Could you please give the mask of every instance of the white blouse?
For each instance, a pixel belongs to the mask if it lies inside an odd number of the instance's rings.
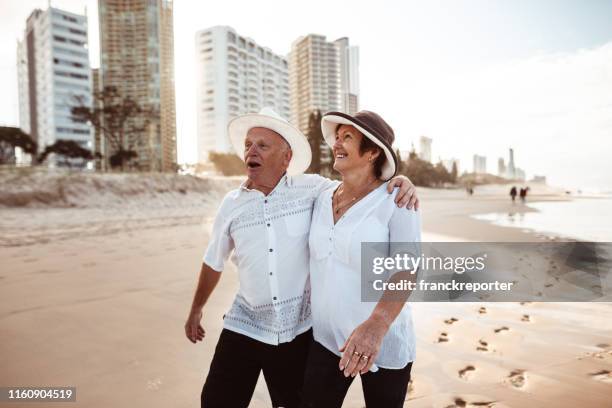
[[[391,195],[387,191],[387,183],[384,183],[348,209],[335,225],[333,220],[332,197],[336,186],[331,186],[320,194],[314,206],[309,241],[310,257],[311,303],[314,339],[336,355],[341,356],[339,350],[356,327],[368,319],[376,306],[376,302],[362,302],[361,297],[361,242],[421,242],[421,230],[419,213],[405,208],[398,208],[394,201],[398,188]],[[378,367],[399,370],[415,359],[415,337],[410,306],[407,303],[390,327],[383,340],[380,351],[370,371],[377,371]]]

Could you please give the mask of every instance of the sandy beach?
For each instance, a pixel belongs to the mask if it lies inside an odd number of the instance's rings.
[[[59,196],[56,184],[46,180],[43,199],[33,199],[32,192],[3,188],[12,182],[3,178],[1,233],[0,310],[0,386],[76,386],[77,403],[53,403],[53,407],[199,407],[199,396],[222,325],[222,316],[229,306],[237,288],[236,270],[229,266],[204,311],[205,341],[194,345],[185,338],[183,327],[191,302],[214,214],[224,192],[238,184],[237,178],[197,181],[156,180],[155,185],[164,187],[152,192],[142,180],[81,179],[67,183]],[[612,303],[417,303],[412,306],[417,336],[417,358],[405,407],[612,407]],[[515,213],[535,211],[527,205],[512,205],[503,188],[481,188],[470,198],[461,190],[419,189],[425,241],[499,241],[528,242],[549,240],[548,234],[497,226],[470,217],[482,213]],[[567,200],[559,191],[534,189],[530,201]],[[266,387],[261,377],[251,407],[270,407]],[[346,407],[364,406],[358,379],[344,402]],[[116,197],[127,197],[121,186],[130,185],[133,193],[122,202]],[[22,199],[20,206],[6,206],[11,199]],[[5,403],[5,407],[33,405]]]

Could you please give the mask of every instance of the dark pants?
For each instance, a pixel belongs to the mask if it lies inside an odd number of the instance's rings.
[[[340,358],[315,341],[313,339],[309,353],[303,392],[302,408],[330,408],[341,407],[347,392],[354,378],[345,376],[339,369]],[[390,408],[403,407],[411,372],[412,362],[402,369],[385,369],[381,368],[376,372],[369,372],[361,376],[362,386],[366,408]]]
[[[223,329],[216,347],[208,375],[201,393],[201,408],[229,407],[233,408],[248,407],[260,373],[262,370],[271,398],[274,407],[294,408],[299,406],[308,350],[312,339],[312,329],[298,336],[292,341],[288,343],[282,343],[277,346],[269,345],[246,336],[229,330]]]

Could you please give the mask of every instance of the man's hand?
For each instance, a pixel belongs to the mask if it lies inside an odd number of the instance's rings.
[[[185,333],[188,339],[194,344],[198,341],[202,341],[205,335],[205,331],[201,325],[202,312],[191,311],[185,325]]]
[[[415,212],[419,207],[419,200],[416,194],[416,188],[412,183],[407,177],[402,175],[398,175],[390,180],[388,184],[388,192],[391,193],[395,187],[399,187],[400,189],[396,197],[395,201],[399,208],[406,206],[407,209],[412,209],[414,206]]]
[[[381,319],[371,317],[356,328],[339,351],[343,353],[342,357],[339,363],[339,369],[344,372],[345,377],[351,376],[354,377],[359,373],[364,374],[368,372],[375,360],[379,352],[383,339],[389,328],[388,323]]]

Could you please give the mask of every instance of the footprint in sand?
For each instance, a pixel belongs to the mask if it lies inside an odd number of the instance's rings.
[[[448,342],[449,340],[448,336],[446,332],[441,332],[437,340],[437,343]]]
[[[508,380],[511,385],[516,388],[522,388],[525,386],[526,382],[526,375],[525,370],[519,369],[518,369],[511,371],[511,372],[508,376]]]
[[[499,333],[503,331],[509,331],[510,329],[506,326],[502,326],[502,327],[495,329],[494,330],[495,333]]]
[[[478,310],[479,314],[486,314],[487,312],[487,311],[486,307],[480,307]]]
[[[608,370],[601,370],[599,371],[594,373],[590,373],[591,378],[595,380],[600,381],[607,383],[612,383],[612,371]]]
[[[531,318],[530,315],[526,314],[524,314],[521,319],[521,321],[527,322],[531,322]]]
[[[149,390],[158,390],[160,387],[162,383],[162,379],[160,378],[154,378],[156,379],[149,380],[148,379],[146,388]]]
[[[471,406],[480,407],[494,407],[496,403],[496,401],[469,401],[469,402],[464,399],[460,397],[455,397],[454,402],[453,400],[454,405],[449,405],[444,408],[463,408]]]
[[[452,317],[449,319],[444,320],[444,323],[450,325],[458,321],[458,319],[453,317]]]
[[[485,340],[480,339],[478,343],[480,344],[476,347],[477,352],[478,351],[482,351],[486,352],[489,351],[488,346],[488,342],[484,341]]]
[[[458,373],[459,377],[463,379],[468,379],[471,377],[471,373],[477,369],[472,365],[469,365],[459,370]]]

